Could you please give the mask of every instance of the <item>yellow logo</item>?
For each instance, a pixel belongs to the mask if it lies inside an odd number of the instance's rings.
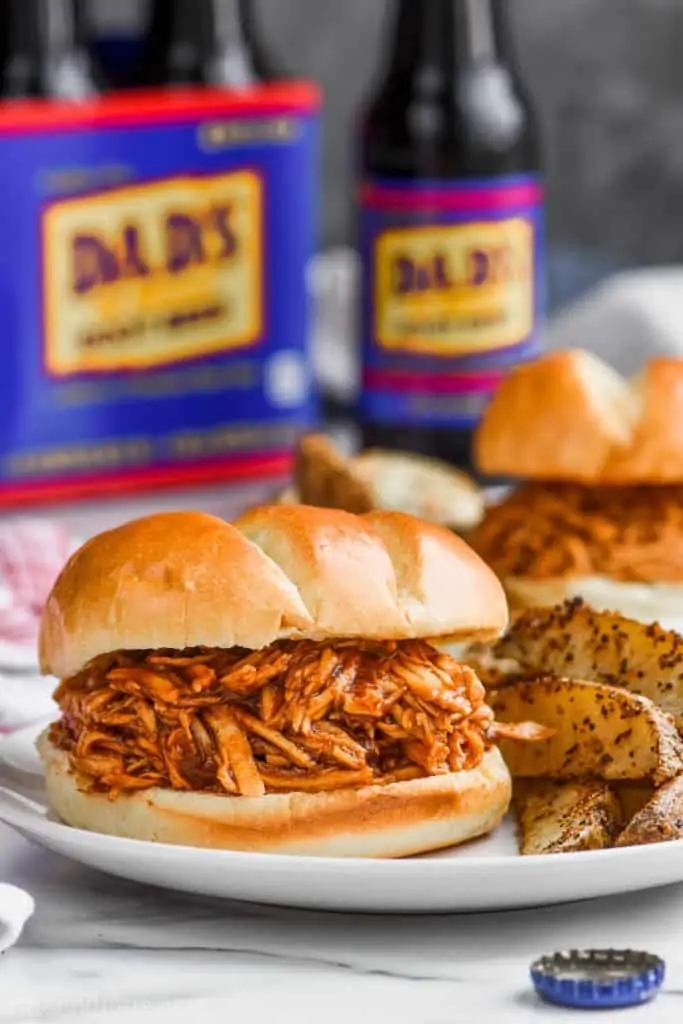
[[[526,219],[517,218],[504,221],[389,230],[378,238],[375,255],[375,336],[379,345],[385,349],[448,356],[486,351],[516,345],[531,333],[534,322],[534,241],[532,225]]]
[[[45,356],[48,372],[56,375],[150,367],[257,344],[262,332],[262,240],[263,204],[261,179],[255,172],[246,170],[208,177],[180,177],[144,185],[125,187],[95,196],[57,202],[43,213]]]

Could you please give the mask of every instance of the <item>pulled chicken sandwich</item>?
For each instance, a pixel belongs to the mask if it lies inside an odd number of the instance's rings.
[[[505,814],[510,800],[510,778],[495,743],[499,734],[524,742],[542,737],[531,725],[497,725],[475,671],[431,644],[442,637],[492,639],[506,627],[507,609],[501,586],[483,562],[452,533],[399,513],[377,512],[362,516],[330,510],[285,506],[255,509],[233,525],[200,513],[168,513],[135,521],[91,540],[68,562],[47,602],[40,635],[43,671],[61,677],[55,696],[62,715],[39,739],[52,808],[70,825],[116,835],[196,846],[346,856],[402,856],[459,843],[491,831]]]
[[[475,438],[475,459],[482,474],[516,478],[520,485],[487,510],[481,523],[467,539],[502,580],[513,609],[548,607],[581,597],[599,611],[614,611],[643,622],[661,621],[668,628],[681,629],[683,612],[683,358],[657,358],[646,364],[637,378],[628,381],[594,355],[582,350],[552,351],[533,362],[520,365],[505,378],[483,416]]]

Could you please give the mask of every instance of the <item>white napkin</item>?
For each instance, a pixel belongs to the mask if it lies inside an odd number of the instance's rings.
[[[664,267],[618,273],[570,305],[550,322],[545,332],[544,342],[547,349],[574,347],[587,348],[628,377],[636,374],[646,360],[659,356],[683,357],[683,268]]]
[[[309,287],[314,300],[313,351],[316,378],[324,390],[341,402],[350,403],[355,399],[359,374],[357,346],[352,342],[357,332],[356,315],[356,301],[360,277],[360,264],[357,254],[351,248],[336,248],[320,255],[310,264]]]
[[[34,899],[24,890],[9,884],[0,884],[0,953],[4,953],[17,942],[26,923],[33,914],[35,909]]]
[[[57,684],[56,679],[40,677],[37,673],[33,674],[0,674],[0,733],[11,731],[38,720],[54,717],[56,706],[52,699],[52,694]]]

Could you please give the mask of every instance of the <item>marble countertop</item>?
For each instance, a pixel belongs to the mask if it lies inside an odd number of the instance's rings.
[[[79,866],[40,849],[0,825],[0,880],[22,886],[35,897],[37,908],[20,941],[0,962],[0,1022],[113,1022],[162,1024],[214,1022],[229,1013],[229,1021],[270,1019],[300,1024],[356,1020],[402,1024],[444,1024],[448,1022],[558,1020],[568,1013],[537,1003],[528,984],[528,964],[540,952],[571,946],[636,946],[660,953],[669,963],[666,990],[653,1006],[625,1012],[642,1022],[678,1020],[683,1006],[683,885],[631,896],[529,911],[457,916],[403,917],[350,916],[283,910],[191,898],[118,880]]]

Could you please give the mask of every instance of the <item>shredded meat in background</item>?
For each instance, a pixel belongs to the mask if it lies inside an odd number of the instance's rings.
[[[485,703],[485,689],[471,669],[422,640],[379,643],[283,641],[257,652],[215,649],[176,652],[120,652],[95,659],[78,675],[61,683],[55,695],[64,715],[52,728],[51,740],[68,754],[72,768],[113,797],[123,791],[156,787],[256,796],[278,791],[316,791],[390,782],[475,768],[496,736],[492,710]]]
[[[488,510],[483,521],[467,540],[501,578],[511,576],[545,579],[562,576],[582,576],[601,575],[626,582],[680,582],[683,577],[683,486],[601,487],[529,482],[514,490],[497,505]]]

